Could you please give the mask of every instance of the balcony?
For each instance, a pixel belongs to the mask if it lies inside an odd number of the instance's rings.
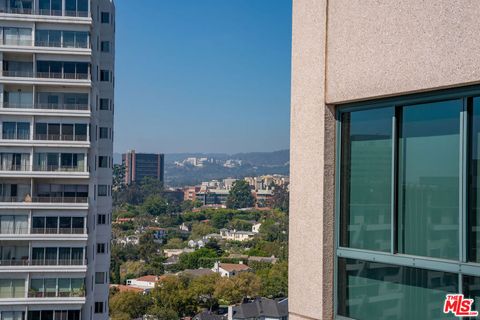
[[[90,78],[89,74],[87,73],[73,73],[47,72],[37,72],[35,77],[42,79],[58,79],[79,80],[89,80]]]
[[[35,140],[56,141],[87,141],[87,135],[69,135],[61,134],[63,135],[55,134],[36,134],[35,136]]]
[[[70,292],[45,292],[29,290],[28,295],[29,298],[62,298],[81,297],[85,297],[85,291],[83,290],[74,291]]]
[[[85,234],[85,229],[83,228],[32,228],[31,230],[31,234],[42,235],[51,235],[56,234],[67,235],[71,234],[80,235]]]
[[[31,15],[51,16],[58,17],[64,16],[65,17],[74,17],[87,18],[90,16],[88,11],[69,10],[61,11],[63,10],[45,9],[37,9],[35,10],[31,8],[0,8],[0,13],[14,14]]]
[[[49,203],[53,204],[57,203],[80,204],[88,204],[88,197],[27,197],[29,196],[22,197],[18,197],[0,196],[0,202],[9,203],[23,202],[28,203]]]

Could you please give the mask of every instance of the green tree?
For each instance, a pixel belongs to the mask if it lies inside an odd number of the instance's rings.
[[[191,253],[187,253],[181,254],[179,259],[179,263],[183,269],[196,269],[203,266],[200,265],[200,259],[205,258],[214,258],[218,257],[216,251],[211,249],[203,248],[201,248]]]
[[[280,186],[275,186],[273,191],[272,202],[272,207],[280,210],[287,213],[289,212],[289,194],[288,185],[284,185]]]
[[[250,187],[247,181],[243,180],[238,180],[233,183],[233,185],[227,198],[226,207],[233,209],[248,208],[254,206],[254,199],[252,195]]]
[[[201,307],[209,309],[211,311],[214,306],[219,303],[215,296],[215,289],[218,282],[220,278],[220,274],[214,273],[216,274],[207,275],[195,278],[191,282],[189,288],[193,297],[196,297],[197,300],[197,304]]]
[[[188,289],[188,280],[178,276],[167,276],[150,292],[157,311],[173,310],[177,315],[177,319],[194,311],[196,307]]]
[[[151,215],[156,216],[162,215],[167,213],[167,208],[168,206],[166,201],[161,196],[157,195],[150,195],[144,202],[142,206],[142,211]]]
[[[119,292],[113,295],[110,299],[109,305],[110,311],[112,315],[117,314],[126,314],[132,319],[143,316],[148,308],[149,304],[148,298],[142,294],[126,291],[128,292]]]
[[[256,297],[260,295],[261,287],[261,281],[259,277],[253,273],[249,272],[243,272],[231,278],[222,278],[217,282],[216,287],[214,293],[214,297],[219,300],[219,303],[224,304],[231,304],[240,303],[243,299],[248,297],[252,298]]]
[[[277,298],[284,297],[288,296],[288,261],[283,261],[273,265],[270,269],[264,269],[257,272],[261,280],[262,286],[261,295],[270,298]]]
[[[146,198],[153,195],[161,195],[161,194],[163,190],[163,182],[158,179],[151,177],[146,176],[140,183],[140,189],[145,198]]]
[[[177,320],[180,318],[178,314],[175,310],[166,308],[162,306],[155,304],[148,310],[148,314],[151,315],[160,320]]]
[[[217,230],[208,224],[206,223],[195,223],[192,225],[192,229],[190,238],[194,240],[196,240],[200,239],[204,236],[213,233],[215,233]]]

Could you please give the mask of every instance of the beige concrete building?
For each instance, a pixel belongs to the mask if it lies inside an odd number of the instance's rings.
[[[448,316],[441,312],[446,293],[462,293],[473,298],[480,296],[476,286],[480,283],[478,217],[478,149],[480,61],[478,57],[480,46],[480,2],[476,0],[388,0],[376,1],[354,0],[293,0],[290,221],[289,284],[289,311],[291,319],[436,319]]]

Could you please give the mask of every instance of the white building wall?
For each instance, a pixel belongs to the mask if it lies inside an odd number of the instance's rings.
[[[111,195],[113,152],[114,62],[115,48],[115,7],[112,0],[88,0],[88,14],[80,17],[68,16],[65,10],[65,1],[61,1],[63,10],[55,16],[38,14],[39,1],[35,0],[31,11],[16,12],[9,7],[9,0],[5,8],[0,8],[0,27],[19,27],[32,29],[32,40],[30,44],[6,44],[0,36],[0,70],[6,70],[8,60],[32,61],[32,74],[13,76],[0,71],[0,153],[30,153],[30,163],[25,170],[4,170],[0,165],[0,247],[11,245],[28,246],[29,263],[18,265],[0,264],[0,279],[21,279],[25,281],[24,297],[0,299],[0,314],[5,311],[23,311],[27,319],[28,311],[45,310],[81,310],[81,319],[108,319],[108,285],[109,277],[112,199]],[[28,297],[31,280],[37,278],[69,278],[85,278],[85,297],[58,297],[40,298]],[[31,262],[34,249],[44,247],[85,248],[82,265],[36,265]],[[89,49],[51,46],[37,46],[35,42],[37,30],[89,31]],[[76,153],[84,155],[85,165],[83,171],[54,171],[36,170],[33,155],[37,153]],[[71,61],[89,63],[90,79],[76,79],[61,77],[39,77],[35,72],[39,60],[52,61]],[[35,123],[88,124],[87,141],[75,141],[67,139],[37,140]],[[89,94],[88,109],[74,110],[39,108],[36,97],[39,92],[85,93]],[[46,201],[38,202],[39,184],[88,185],[88,202],[68,201]],[[86,219],[83,232],[70,234],[46,232],[33,231],[33,220],[41,217],[74,217]],[[28,139],[7,139],[1,132],[7,127],[4,122],[29,122],[30,131]],[[1,218],[7,216],[27,216],[27,230],[21,234],[4,232]],[[9,108],[4,93],[6,92],[32,92],[31,107]],[[5,198],[5,186],[12,184],[28,184],[30,200],[26,198],[13,202]],[[100,82],[99,74],[101,69],[109,70],[110,81]],[[105,156],[109,158],[107,168],[98,168],[98,156]],[[103,272],[105,281],[99,285],[95,283],[95,272]],[[110,41],[110,52],[100,52],[101,41]],[[99,127],[108,127],[107,139],[99,139]],[[100,98],[109,99],[108,110],[100,110]],[[106,196],[98,196],[99,185],[106,185],[108,191]],[[109,23],[101,23],[101,12],[110,13]],[[106,224],[97,225],[98,214],[106,214]],[[97,253],[98,243],[105,244],[105,253]],[[103,309],[95,313],[95,303],[103,303]]]

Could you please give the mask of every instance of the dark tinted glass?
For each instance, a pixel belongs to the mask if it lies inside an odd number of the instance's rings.
[[[342,132],[341,203],[341,246],[381,251],[390,251],[391,235],[392,151],[392,124],[394,113],[394,108],[378,109],[345,113],[342,117]]]
[[[344,316],[359,320],[383,319],[394,320],[417,320],[456,319],[452,314],[447,315],[443,314],[443,304],[447,293],[458,293],[458,278],[457,274],[384,264],[351,259],[338,258],[338,314]]]
[[[462,99],[426,104],[403,107],[399,136],[399,151],[398,160],[399,168],[398,181],[399,196],[398,211],[398,252],[414,255],[448,259],[459,259],[459,178],[460,164],[459,160],[460,140],[459,134],[460,128],[460,113],[463,107]]]

